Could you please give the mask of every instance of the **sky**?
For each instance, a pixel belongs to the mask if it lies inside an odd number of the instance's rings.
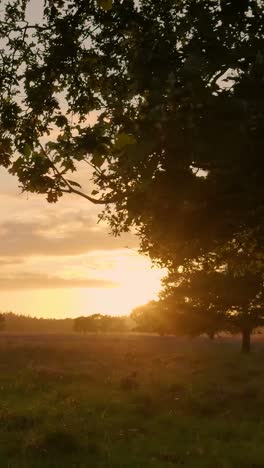
[[[129,233],[117,238],[110,235],[108,225],[97,222],[98,208],[87,201],[75,195],[65,195],[63,199],[56,204],[48,204],[44,196],[32,194],[21,194],[17,180],[8,174],[5,169],[0,168],[0,199],[1,209],[0,232],[0,310],[4,311],[11,310],[18,313],[42,317],[72,317],[97,313],[116,315],[129,314],[131,309],[156,297],[160,287],[160,280],[164,272],[152,268],[150,260],[146,257],[138,254],[137,249],[138,242],[135,236]],[[80,168],[83,180],[86,174]]]

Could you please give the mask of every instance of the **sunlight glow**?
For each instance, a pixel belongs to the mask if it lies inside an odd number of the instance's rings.
[[[112,260],[113,264],[104,269],[100,269],[100,277],[108,279],[118,283],[118,287],[101,290],[90,290],[92,289],[83,290],[83,306],[90,304],[97,308],[97,312],[100,312],[104,314],[117,315],[129,314],[133,308],[156,298],[161,286],[160,282],[166,271],[151,267],[150,260],[136,253],[123,250],[112,253]]]
[[[44,276],[51,273],[67,280],[82,279],[92,279],[113,282],[113,286],[105,287],[84,287],[51,288],[46,287],[41,289],[7,290],[1,290],[1,310],[7,311],[9,310],[26,315],[41,317],[52,317],[56,318],[73,317],[98,313],[113,315],[122,315],[129,314],[133,308],[156,298],[161,286],[160,282],[165,273],[162,269],[152,268],[149,259],[127,249],[96,251],[78,256],[44,257],[30,257],[26,263],[26,269],[33,274],[39,272],[40,265]],[[10,273],[14,272],[23,275],[25,271],[25,262],[20,264],[10,264],[5,270]]]

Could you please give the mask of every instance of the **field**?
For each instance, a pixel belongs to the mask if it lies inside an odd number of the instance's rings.
[[[176,467],[199,468],[264,468],[264,348],[260,340],[250,356],[241,355],[237,341],[217,340],[212,343],[207,340],[187,340],[170,337],[140,336],[102,336],[52,335],[24,336],[2,335],[0,345],[0,466],[14,468],[73,467],[112,468],[157,468]]]

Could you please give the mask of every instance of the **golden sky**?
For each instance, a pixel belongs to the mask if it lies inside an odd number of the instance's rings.
[[[152,268],[149,259],[137,253],[137,238],[129,233],[116,239],[109,234],[109,226],[97,223],[98,208],[76,196],[66,196],[54,206],[46,202],[45,197],[31,194],[21,194],[16,179],[7,174],[4,168],[0,168],[0,188],[1,217],[0,228],[0,311],[11,310],[18,313],[48,317],[77,316],[83,314],[99,313],[110,314],[127,314],[134,307],[153,299],[159,290],[162,271]],[[82,180],[85,180],[85,174],[81,170]]]

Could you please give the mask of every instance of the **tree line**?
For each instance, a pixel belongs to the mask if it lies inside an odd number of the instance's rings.
[[[0,37],[3,44],[0,57],[0,163],[17,177],[23,190],[45,195],[51,204],[67,194],[78,196],[103,207],[99,219],[107,221],[114,236],[134,228],[139,238],[141,252],[149,256],[152,262],[168,269],[161,296],[163,315],[190,326],[194,323],[211,323],[210,328],[239,330],[242,336],[242,351],[249,351],[252,330],[263,323],[264,225],[264,4],[258,0],[161,0],[128,0],[86,1],[54,0],[45,2],[39,23],[30,23],[27,14],[28,0],[17,0],[2,7]],[[92,185],[82,186],[73,178],[80,162],[84,162],[92,173]],[[98,116],[94,124],[89,118],[92,111]]]
[[[81,333],[124,333],[128,332],[132,330],[131,321],[130,323],[129,317],[117,317],[108,315],[94,314],[92,315],[79,317],[74,320],[74,331]]]
[[[96,314],[74,318],[64,318],[60,319],[50,318],[39,318],[17,314],[10,312],[0,313],[0,330],[7,332],[14,333],[64,333],[66,334],[74,332],[83,333],[121,333],[130,332],[133,328],[133,322],[128,316],[115,316]]]
[[[1,330],[12,333],[70,333],[73,329],[73,319],[69,318],[62,319],[42,318],[33,317],[24,315],[16,314],[12,312],[5,312],[0,315],[1,325],[2,323]]]

